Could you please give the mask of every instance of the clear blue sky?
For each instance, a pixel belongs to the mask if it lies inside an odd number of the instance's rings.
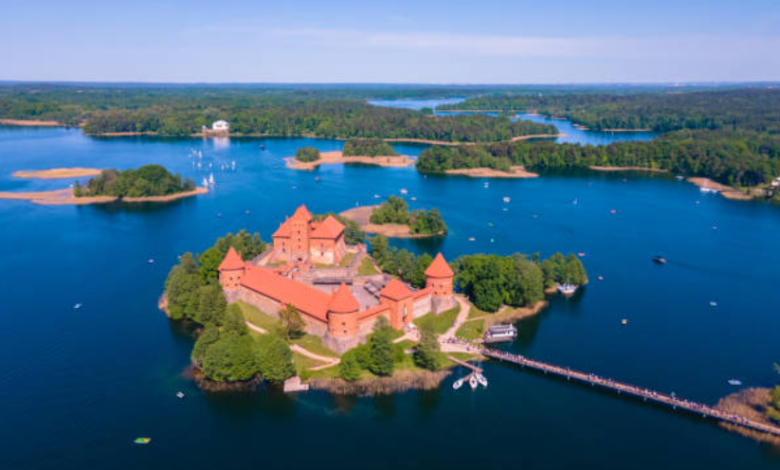
[[[717,81],[780,81],[780,0],[507,0],[395,0],[391,1],[297,0],[262,1],[140,0],[128,1],[40,0],[6,1],[0,9],[0,80],[210,82],[547,83]]]

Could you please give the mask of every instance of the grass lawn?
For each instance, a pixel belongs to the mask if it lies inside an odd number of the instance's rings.
[[[299,375],[308,371],[309,368],[325,364],[325,363],[308,357],[298,353],[293,352],[293,360],[297,371]]]
[[[483,336],[484,330],[484,320],[471,320],[473,321],[468,321],[461,325],[456,332],[456,337],[468,341],[473,341]]]
[[[291,341],[292,344],[296,344],[308,350],[313,353],[329,357],[340,357],[337,353],[329,349],[323,345],[320,338],[316,336],[308,334],[306,334],[302,337]]]
[[[366,255],[361,262],[358,268],[358,275],[364,276],[365,275],[370,275],[379,274],[379,272],[375,266],[372,260]]]
[[[345,255],[342,259],[339,264],[340,267],[345,267],[349,265],[352,261],[354,259],[355,253],[349,252],[345,254]]]
[[[240,309],[245,320],[259,327],[264,329],[270,333],[277,334],[280,330],[281,326],[281,322],[277,319],[242,301],[236,302]]]
[[[445,333],[454,323],[460,310],[460,304],[454,308],[443,312],[437,315],[429,313],[422,317],[414,320],[415,325],[420,329],[427,328],[431,329],[438,335]]]
[[[492,315],[495,313],[488,312],[481,310],[474,305],[470,303],[470,309],[468,317],[468,319],[471,319],[480,317],[488,315]]]

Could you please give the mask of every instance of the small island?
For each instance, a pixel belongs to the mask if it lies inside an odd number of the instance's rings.
[[[544,284],[568,275],[555,261],[547,265],[537,256],[514,255],[509,257],[478,255],[462,257],[450,266],[442,255],[419,255],[390,247],[383,236],[374,237],[370,254],[365,244],[347,244],[347,227],[332,215],[314,216],[303,205],[274,232],[272,246],[244,230],[221,238],[202,254],[185,253],[170,272],[159,304],[172,320],[192,322],[200,327],[191,357],[195,380],[206,390],[254,390],[261,380],[283,386],[288,391],[323,389],[338,394],[372,395],[438,387],[450,368],[479,357],[479,338],[459,339],[455,334],[470,320],[510,308],[526,308],[539,312],[544,305]]]
[[[768,425],[780,425],[780,384],[772,388],[763,388],[757,387],[744,389],[725,397],[718,402],[715,409],[745,417],[756,422]],[[720,425],[729,430],[758,441],[780,446],[780,437],[752,430],[726,423]],[[775,369],[780,375],[780,366],[774,364]]]
[[[410,211],[407,203],[403,198],[396,196],[391,196],[380,205],[358,207],[342,212],[342,216],[357,223],[362,231],[372,234],[380,234],[392,238],[425,238],[446,235],[448,229],[440,212],[436,209]]]
[[[81,185],[80,181],[75,181],[72,187],[58,190],[31,192],[0,192],[0,199],[26,200],[40,205],[75,205],[102,204],[120,201],[125,202],[166,202],[207,193],[209,189],[195,186],[191,179],[182,179],[178,174],[174,175],[160,165],[147,165],[135,170],[126,170],[120,171],[113,169],[107,170],[77,169],[57,169],[32,172],[17,172],[13,176],[31,178],[44,178],[49,179],[70,177],[73,173],[92,174],[97,171],[98,175],[88,181],[86,185]]]
[[[362,164],[386,167],[406,167],[414,165],[415,161],[412,157],[398,154],[387,142],[379,139],[351,139],[346,142],[342,151],[321,152],[317,149],[310,146],[299,148],[296,152],[295,157],[285,159],[288,168],[303,170],[312,170],[323,164]]]

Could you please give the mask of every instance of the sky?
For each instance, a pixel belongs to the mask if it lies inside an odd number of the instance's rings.
[[[510,0],[413,0],[369,1],[321,0],[233,1],[171,0],[95,1],[73,0],[0,0],[0,80],[41,81],[158,82],[402,83],[475,84],[780,81],[780,0]]]

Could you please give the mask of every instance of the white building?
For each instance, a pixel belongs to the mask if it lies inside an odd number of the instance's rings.
[[[229,129],[229,125],[227,121],[223,120],[217,120],[219,121],[215,121],[212,125],[212,131],[217,132],[227,132]]]
[[[771,184],[771,185],[773,188],[777,188],[780,187],[780,176],[778,176]]]

